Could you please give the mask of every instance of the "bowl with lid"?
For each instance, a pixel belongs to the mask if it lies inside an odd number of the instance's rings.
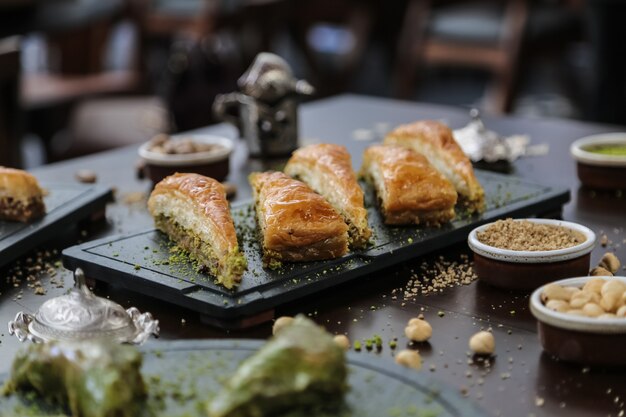
[[[474,255],[474,268],[479,280],[500,288],[518,290],[533,290],[546,283],[558,279],[584,275],[588,273],[590,265],[590,255],[596,243],[596,234],[585,226],[567,221],[548,219],[506,219],[483,225],[472,230],[468,237],[468,244]]]
[[[138,152],[144,163],[144,174],[156,184],[164,178],[177,172],[186,173],[196,173],[210,177],[222,182],[229,173],[229,159],[234,147],[234,143],[231,139],[219,136],[200,134],[176,135],[170,136],[161,134],[140,146]]]
[[[151,335],[158,336],[159,332],[159,321],[154,319],[149,312],[141,313],[137,308],[131,307],[125,310],[122,306],[106,298],[99,297],[92,293],[87,285],[85,275],[79,267],[74,273],[74,287],[67,293],[48,300],[42,304],[34,315],[24,312],[18,312],[14,320],[10,321],[8,325],[9,334],[14,335],[21,341],[26,340],[37,343],[52,341],[65,341],[74,342],[86,340],[106,340],[118,343],[124,343],[143,344]]]
[[[570,148],[570,153],[577,162],[577,174],[582,184],[589,187],[599,189],[626,189],[626,132],[619,133],[608,133],[595,135],[582,138],[574,142]]]
[[[537,320],[538,332],[541,345],[545,351],[561,360],[591,365],[614,366],[626,366],[626,289],[626,277],[608,276],[604,277],[578,277],[552,282],[535,290],[530,297],[530,311]]]

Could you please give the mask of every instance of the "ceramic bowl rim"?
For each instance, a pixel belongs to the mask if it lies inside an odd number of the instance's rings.
[[[626,132],[614,132],[612,133],[603,133],[584,137],[573,142],[570,148],[571,155],[580,163],[590,165],[612,167],[622,167],[626,168],[626,156],[606,155],[589,152],[583,148],[590,145],[613,144],[622,144],[626,145]]]
[[[224,148],[215,150],[195,153],[191,154],[165,154],[149,151],[150,142],[146,142],[141,145],[138,150],[139,156],[149,164],[167,167],[199,165],[204,165],[220,161],[228,158],[233,151],[234,147],[234,141],[226,137],[207,134],[185,134],[181,135],[172,135],[170,138],[175,139],[189,138],[200,143],[219,144]]]
[[[570,315],[561,312],[557,312],[547,308],[541,301],[541,293],[544,286],[550,284],[550,282],[538,288],[531,294],[529,303],[531,313],[538,321],[558,328],[588,333],[615,334],[622,334],[626,335],[626,318],[622,317],[616,318],[598,318]],[[551,282],[553,284],[582,287],[589,279],[602,278],[610,280],[617,279],[626,284],[626,277],[620,276],[587,276],[564,279]]]
[[[596,234],[590,229],[585,226],[575,223],[562,220],[525,218],[512,220],[516,221],[528,221],[541,224],[546,224],[565,227],[582,233],[587,239],[583,242],[574,246],[562,249],[543,251],[519,251],[507,249],[503,249],[488,245],[479,241],[476,235],[496,222],[491,222],[475,228],[468,234],[468,245],[473,252],[484,257],[498,261],[513,263],[524,263],[528,264],[539,263],[552,263],[574,259],[586,255],[592,251],[596,242]]]

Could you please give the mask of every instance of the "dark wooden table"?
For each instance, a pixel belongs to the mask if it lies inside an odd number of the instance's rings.
[[[441,293],[404,301],[401,295],[393,299],[393,290],[405,286],[412,269],[418,270],[422,262],[431,262],[439,257],[454,258],[469,251],[464,243],[450,248],[279,308],[278,314],[307,313],[333,333],[346,333],[351,340],[371,338],[376,333],[383,337],[385,344],[380,353],[363,351],[361,355],[390,357],[393,351],[386,345],[389,339],[398,337],[398,350],[407,344],[403,331],[408,319],[422,312],[435,330],[429,344],[418,347],[425,363],[421,372],[430,373],[461,392],[493,416],[623,416],[626,396],[626,370],[598,369],[558,362],[542,352],[537,337],[534,320],[528,311],[528,295],[495,290],[480,283],[447,289]],[[596,264],[604,252],[612,250],[626,262],[626,197],[619,192],[600,193],[580,188],[568,149],[571,142],[580,137],[604,131],[617,131],[621,128],[562,120],[495,118],[485,116],[486,125],[502,134],[527,133],[535,143],[549,143],[550,150],[547,156],[522,158],[515,163],[512,174],[553,185],[571,188],[572,201],[564,207],[563,218],[587,225],[600,235],[606,234],[611,243],[605,248],[598,245],[591,256]],[[324,141],[345,144],[351,151],[355,168],[361,164],[361,151],[372,141],[355,140],[355,130],[366,129],[376,141],[387,130],[398,124],[424,118],[442,119],[455,129],[468,123],[468,113],[463,109],[346,95],[304,105],[301,114],[301,142]],[[117,202],[108,206],[107,221],[68,232],[49,246],[57,248],[109,234],[140,230],[153,225],[140,197],[150,190],[149,182],[135,178],[136,148],[130,147],[43,167],[34,172],[42,180],[74,181],[75,171],[87,168],[97,172],[99,182],[117,188]],[[125,291],[108,289],[99,292],[124,305],[151,311],[161,322],[161,339],[212,338],[267,338],[271,332],[271,324],[267,323],[247,330],[229,332],[204,325],[192,312]],[[44,274],[42,281],[47,293],[40,297],[24,282],[17,287],[4,283],[11,278],[10,267],[0,272],[0,322],[5,323],[21,310],[34,311],[44,301],[65,291],[72,281],[68,271],[58,273],[65,279],[65,288],[56,288]],[[229,181],[238,185],[237,201],[249,198],[250,190],[245,177],[250,171],[280,167],[281,161],[248,160],[245,147],[242,142],[233,156]],[[471,362],[467,346],[469,337],[480,328],[493,328],[498,354],[489,366]],[[0,336],[0,372],[6,371],[20,342],[5,333]],[[235,137],[236,133],[230,126],[218,125],[203,130]],[[356,137],[365,138],[368,132],[359,132]]]

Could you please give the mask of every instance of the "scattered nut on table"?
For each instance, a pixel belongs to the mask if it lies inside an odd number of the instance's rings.
[[[611,276],[613,275],[610,271],[605,268],[601,266],[597,266],[599,267],[596,267],[590,271],[590,276]]]
[[[77,171],[76,170],[75,176],[78,181],[82,183],[95,183],[97,180],[97,176],[95,172],[91,170],[86,169],[82,169]]]
[[[483,355],[492,355],[495,350],[495,339],[492,333],[485,331],[480,331],[472,336],[469,341],[469,346],[470,350],[476,354]]]
[[[421,369],[422,364],[422,360],[420,355],[417,351],[406,349],[397,353],[395,357],[395,362],[405,367],[412,368],[417,370]]]
[[[604,268],[614,274],[619,270],[621,264],[620,261],[615,254],[611,252],[606,252],[603,256],[600,261],[599,266]]]
[[[334,337],[334,341],[338,346],[347,351],[350,347],[350,343],[349,338],[345,335],[337,335]]]
[[[430,324],[425,320],[417,318],[414,318],[409,321],[408,325],[405,329],[405,333],[406,337],[412,341],[419,342],[424,342],[428,340],[432,335],[432,328]]]
[[[293,319],[293,317],[287,316],[282,316],[278,318],[277,318],[273,325],[272,330],[272,334],[275,335],[279,332],[284,328],[292,323]]]

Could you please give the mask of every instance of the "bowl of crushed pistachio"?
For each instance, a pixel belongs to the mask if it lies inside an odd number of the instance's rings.
[[[626,277],[612,276],[586,276],[550,282],[534,291],[530,299],[530,310],[538,322],[538,334],[544,350],[560,360],[595,365],[626,366],[626,301]]]
[[[225,137],[199,134],[183,135],[173,135],[159,134],[139,147],[138,153],[144,162],[144,173],[153,183],[157,183],[164,178],[177,172],[184,173],[196,173],[210,177],[220,181],[224,180],[229,172],[229,158],[234,148],[234,144],[232,140]]]
[[[572,156],[577,162],[577,172],[579,179],[583,185],[593,188],[602,189],[626,189],[626,132],[621,133],[610,133],[594,135],[577,140],[571,145],[570,150]]]
[[[558,279],[584,275],[590,270],[590,255],[596,243],[596,234],[587,227],[571,222],[549,219],[509,219],[492,222],[476,228],[468,235],[468,244],[474,255],[474,268],[479,280],[500,288],[519,290],[533,290],[548,282]]]

